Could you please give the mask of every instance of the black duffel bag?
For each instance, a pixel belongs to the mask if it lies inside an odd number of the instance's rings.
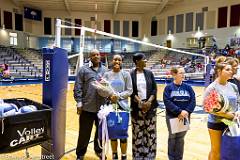
[[[6,103],[11,103],[15,104],[19,109],[23,106],[29,105],[33,105],[37,107],[37,111],[27,113],[23,113],[4,117],[0,117],[0,153],[7,153],[16,151],[38,145],[45,141],[50,140],[51,136],[51,114],[52,110],[49,106],[24,98],[18,98],[14,99],[4,99],[3,101]]]

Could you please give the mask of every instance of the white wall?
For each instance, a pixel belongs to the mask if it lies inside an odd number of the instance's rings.
[[[240,37],[240,27],[232,27],[228,28],[225,28],[208,30],[204,30],[203,33],[208,33],[204,35],[208,36],[212,35],[215,37],[216,37],[218,47],[220,48],[224,48],[227,43],[229,44],[230,42],[230,38],[236,37]],[[187,38],[195,37],[193,36],[197,33],[195,32],[184,32],[186,33],[181,33],[173,34],[174,39],[173,37],[172,44],[173,48],[186,48],[187,46]],[[150,37],[148,41],[155,44],[164,45],[165,45],[168,35],[163,35],[159,36]]]
[[[217,43],[220,48],[224,48],[227,43],[229,43],[229,39],[232,37],[236,36],[240,37],[240,26],[238,27],[230,27],[230,9],[231,5],[240,4],[240,0],[210,0],[212,1],[206,0],[186,0],[186,1],[178,3],[177,3],[173,6],[167,7],[160,13],[162,14],[156,14],[156,11],[146,14],[142,24],[142,26],[145,36],[149,38],[149,42],[157,44],[164,45],[166,42],[168,34],[167,28],[167,24],[168,16],[175,16],[175,24],[174,28],[175,30],[173,36],[174,36],[174,40],[172,42],[172,47],[175,48],[183,48],[187,47],[186,44],[186,40],[194,35],[195,35],[196,31],[191,32],[175,33],[176,31],[176,15],[181,14],[185,14],[190,12],[194,12],[193,25],[193,30],[195,30],[196,17],[196,13],[202,12],[202,8],[204,7],[208,7],[208,11],[214,11],[216,12],[215,23],[215,29],[207,30],[205,29],[206,25],[206,12],[204,15],[204,28],[203,33],[207,33],[207,36],[214,35],[217,39]],[[151,20],[153,16],[157,16],[156,17],[159,23],[160,18],[161,19],[165,20],[165,34],[151,37],[150,35],[151,33]],[[223,6],[228,6],[228,17],[227,28],[223,28],[219,29],[217,28],[218,10],[219,7],[225,7]],[[149,48],[150,47],[146,47],[142,49],[145,50]],[[185,27],[185,16],[184,18],[184,29]],[[159,27],[158,29],[158,34],[159,32]]]
[[[27,35],[26,33],[22,32],[18,32],[20,31],[16,32],[18,37],[17,36],[18,47],[23,48],[28,48]]]
[[[130,25],[129,28],[130,37],[131,37],[132,27],[131,22],[135,20],[139,21],[139,38],[141,39],[145,36],[149,38],[151,42],[159,44],[164,44],[166,40],[167,32],[167,20],[168,16],[175,16],[179,14],[185,14],[189,12],[195,12],[193,13],[202,12],[202,7],[208,7],[208,11],[216,11],[215,26],[217,26],[218,7],[228,6],[228,12],[230,13],[230,6],[235,4],[239,4],[240,0],[186,0],[183,2],[178,2],[171,6],[167,6],[159,15],[156,11],[143,15],[139,14],[117,14],[117,15],[102,13],[97,13],[97,21],[101,21],[101,30],[103,30],[104,20],[111,20],[111,32],[113,32],[113,20],[120,20],[120,31],[122,36],[122,26],[123,20],[128,20]],[[42,22],[30,20],[23,18],[23,27],[24,31],[29,31],[18,37],[20,38],[26,38],[26,34],[32,35],[33,38],[30,38],[29,47],[36,47],[38,42],[36,36],[43,36],[44,30],[44,17],[48,17],[52,18],[52,35],[54,35],[54,18],[71,18],[73,23],[75,18],[82,19],[82,25],[86,21],[90,21],[90,17],[95,17],[95,12],[72,12],[70,16],[66,11],[55,11],[43,10],[42,13]],[[217,39],[218,42],[221,47],[227,43],[229,36],[233,36],[236,29],[235,27],[229,27],[229,22],[230,18],[228,18],[228,27],[221,29],[205,30],[202,32],[206,32],[210,35],[214,35]],[[150,36],[151,22],[153,16],[156,16],[157,20],[163,19],[165,24],[165,34],[152,37]],[[15,28],[15,16],[13,12],[13,8],[17,9],[19,13],[23,13],[23,8],[19,8],[14,5],[11,0],[0,0],[1,18],[1,24],[3,24],[3,12],[4,10],[12,12],[13,17],[13,28]],[[181,47],[186,47],[186,38],[191,37],[191,34],[195,34],[195,32],[185,32],[180,34],[174,34],[175,38],[173,42],[172,47],[176,48]],[[0,33],[0,44],[9,45],[9,41],[8,36],[2,37]],[[19,47],[25,47],[29,45],[23,40],[19,39]],[[193,27],[195,30],[195,13],[194,15]],[[72,35],[74,38],[74,30],[72,30]],[[206,22],[206,13],[204,18]],[[174,28],[176,29],[176,25]]]
[[[2,45],[9,46],[10,44],[9,38],[9,34],[8,34],[7,30],[4,30],[0,29],[0,44]]]
[[[30,36],[29,39],[29,48],[32,48],[39,49],[38,41],[38,37],[34,36]]]
[[[28,34],[24,32],[17,31],[7,30],[0,29],[0,44],[6,46],[10,46],[10,38],[9,34],[10,32],[17,33],[17,47],[22,48],[27,48],[29,47],[28,44],[27,38]]]

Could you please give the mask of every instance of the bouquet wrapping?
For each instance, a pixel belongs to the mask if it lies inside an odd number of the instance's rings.
[[[219,112],[225,113],[229,112],[233,110],[230,104],[229,105],[229,101],[228,98],[223,95],[218,93],[216,90],[212,90],[212,92],[211,90],[209,94],[204,100],[203,106],[205,111],[205,112],[212,113],[221,113]]]
[[[115,94],[115,93],[114,89],[113,89],[108,81],[104,79],[99,80],[101,81],[95,81],[91,82],[91,85],[93,85],[95,89],[96,89],[98,94],[103,97],[108,97],[114,94]]]
[[[99,80],[101,81],[94,81],[91,83],[97,91],[98,94],[102,97],[108,97],[112,95],[117,95],[119,99],[118,99],[117,103],[120,107],[121,108],[125,111],[130,112],[131,110],[129,104],[128,106],[128,101],[124,99],[121,99],[120,94],[115,91],[114,90],[110,83],[106,80],[104,79]]]

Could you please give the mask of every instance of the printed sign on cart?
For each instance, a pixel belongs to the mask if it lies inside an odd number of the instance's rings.
[[[33,140],[36,140],[40,138],[43,138],[43,133],[45,132],[44,127],[40,127],[42,128],[30,128],[32,129],[25,128],[22,130],[17,130],[17,135],[18,133],[19,137],[20,138],[12,140],[10,143],[11,148],[12,147],[15,147],[22,144],[25,144]]]

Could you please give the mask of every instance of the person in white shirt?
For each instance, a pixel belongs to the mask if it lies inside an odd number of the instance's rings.
[[[149,70],[145,69],[146,65],[146,56],[142,53],[136,53],[133,57],[133,61],[137,67],[131,71],[131,75],[133,87],[133,93],[131,96],[131,106],[132,112],[131,110],[132,130],[132,156],[133,160],[138,160],[142,159],[153,160],[156,158],[157,134],[156,133],[156,120],[157,122],[156,114],[156,110],[158,106],[157,100],[157,87],[153,73]]]

